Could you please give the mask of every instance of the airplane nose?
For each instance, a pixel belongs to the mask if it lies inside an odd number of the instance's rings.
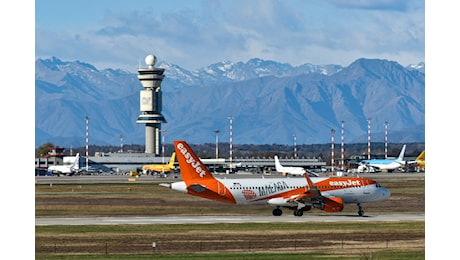
[[[391,194],[392,193],[385,188],[382,188],[382,197],[385,199],[387,199]]]

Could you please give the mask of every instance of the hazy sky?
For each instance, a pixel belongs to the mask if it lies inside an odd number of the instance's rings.
[[[331,0],[187,0],[160,1],[154,0],[84,0],[74,1],[52,0],[35,0],[35,58],[47,58],[54,56],[66,61],[78,60],[90,63],[99,68],[120,68],[134,72],[147,54],[153,53],[158,59],[190,69],[195,69],[225,60],[245,62],[251,58],[259,58],[299,65],[306,63],[348,65],[360,57],[394,60],[405,66],[425,60],[425,3],[420,0],[357,0],[353,1]]]

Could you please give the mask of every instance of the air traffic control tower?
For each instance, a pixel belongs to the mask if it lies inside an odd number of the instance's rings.
[[[147,55],[145,61],[147,68],[138,68],[138,77],[144,89],[140,91],[140,109],[141,113],[135,123],[145,124],[145,153],[154,154],[158,157],[160,155],[161,125],[163,123],[167,123],[164,117],[161,113],[162,107],[162,101],[161,84],[164,77],[163,73],[165,69],[161,68],[155,68],[156,58],[154,55]]]

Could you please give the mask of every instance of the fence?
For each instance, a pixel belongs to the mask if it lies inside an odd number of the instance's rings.
[[[40,243],[38,240],[35,245],[35,252],[37,255],[42,254],[150,254],[148,253],[159,254],[205,253],[222,252],[299,252],[316,251],[328,249],[338,249],[343,251],[358,250],[402,249],[424,249],[424,240],[388,240],[388,239],[376,241],[349,240],[317,241],[313,239],[297,240],[234,240],[204,241],[152,241],[144,243],[128,244],[119,244],[107,242],[93,243],[84,244],[84,243],[75,244],[58,242],[51,244]]]

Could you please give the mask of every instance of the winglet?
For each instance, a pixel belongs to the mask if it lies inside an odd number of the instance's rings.
[[[179,165],[183,181],[187,184],[187,186],[193,183],[198,183],[202,180],[208,180],[215,179],[209,171],[185,141],[174,141],[174,144]]]
[[[308,185],[310,189],[314,187],[315,187],[315,186],[308,175],[308,173],[305,173],[304,175],[308,184]]]

